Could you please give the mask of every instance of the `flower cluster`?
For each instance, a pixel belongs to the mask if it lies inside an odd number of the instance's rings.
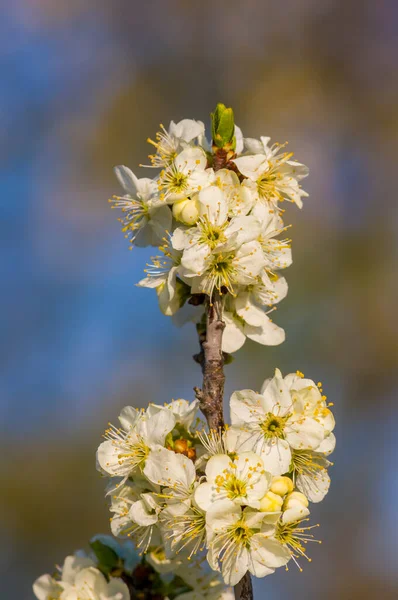
[[[33,586],[35,597],[39,600],[128,600],[132,598],[144,598],[148,600],[233,600],[234,596],[231,589],[226,587],[219,574],[205,569],[198,561],[188,566],[165,558],[164,554],[159,548],[142,558],[137,555],[133,544],[129,541],[122,543],[111,536],[97,535],[90,541],[91,551],[88,555],[83,550],[65,558],[62,568],[58,567],[55,575],[43,575],[36,580]]]
[[[292,159],[292,154],[279,144],[270,145],[270,137],[244,138],[240,129],[233,124],[233,114],[219,104],[213,119],[213,146],[206,140],[204,123],[187,118],[177,123],[171,122],[167,131],[163,126],[152,143],[157,151],[150,157],[153,166],[161,171],[153,178],[137,178],[129,168],[120,165],[114,169],[125,193],[110,200],[113,206],[122,210],[122,230],[133,246],[158,246],[161,254],[154,257],[146,270],[146,276],[137,285],[156,289],[162,313],[170,316],[178,314],[177,321],[201,320],[204,310],[204,298],[212,298],[216,292],[224,298],[223,318],[226,325],[223,341],[224,352],[236,352],[248,338],[265,345],[278,345],[285,340],[284,330],[272,322],[268,314],[287,293],[287,282],[279,272],[292,263],[290,240],[279,236],[287,230],[282,219],[284,211],[280,205],[285,201],[291,201],[301,208],[303,197],[308,195],[298,184],[308,173],[308,168]],[[217,132],[217,122],[222,118],[231,131],[221,150],[216,143],[220,136]]]
[[[277,368],[272,378],[265,380],[260,392],[246,389],[234,392],[230,399],[230,425],[224,425],[222,410],[226,353],[236,352],[248,338],[265,345],[282,344],[286,333],[268,317],[289,291],[281,271],[292,263],[290,243],[285,234],[283,201],[302,207],[302,198],[308,195],[299,184],[309,171],[278,143],[271,146],[269,137],[246,138],[235,124],[232,110],[219,103],[212,117],[211,143],[207,141],[203,122],[187,119],[162,127],[154,140],[147,140],[156,148],[149,166],[159,170],[154,178],[139,178],[125,165],[114,169],[125,194],[111,198],[112,207],[122,211],[122,229],[132,246],[157,246],[157,251],[138,286],[156,289],[160,310],[178,323],[196,322],[202,352],[195,357],[202,367],[203,385],[194,402],[181,399],[139,410],[129,406],[121,410],[118,427],[110,424],[97,451],[97,468],[108,480],[107,491],[110,507],[112,536],[96,536],[91,542],[91,555],[80,553],[67,557],[55,576],[43,575],[33,584],[37,600],[129,600],[137,597],[152,600],[234,600],[232,588],[245,578],[234,594],[251,587],[249,573],[262,578],[293,561],[301,571],[300,560],[309,558],[306,545],[316,541],[309,521],[310,503],[320,502],[330,489],[329,456],[335,448],[334,418],[321,386],[297,371],[284,377]],[[220,429],[209,431],[197,415],[200,407],[211,425]]]
[[[329,489],[328,458],[335,445],[333,416],[320,385],[298,373],[285,376],[277,369],[273,378],[265,380],[260,394],[248,389],[234,392],[230,398],[231,425],[224,430],[207,432],[199,428],[196,416],[198,401],[176,400],[162,406],[151,404],[144,412],[127,406],[119,416],[120,427],[109,426],[97,453],[98,469],[109,478],[108,494],[110,498],[111,528],[114,535],[133,539],[137,547],[154,559],[161,552],[162,559],[155,560],[173,569],[191,559],[202,560],[205,550],[210,568],[221,573],[226,585],[236,585],[248,570],[257,577],[263,577],[292,560],[298,564],[298,558],[307,557],[306,544],[313,540],[312,527],[305,525],[309,514],[309,502],[321,501]]]
[[[53,576],[46,574],[38,578],[33,585],[33,591],[37,600],[74,600],[81,598],[87,600],[130,600],[130,594],[127,586],[119,577],[112,577],[108,580],[104,574],[97,567],[94,560],[83,553],[78,553],[66,557],[64,562],[62,568],[58,568],[57,573]]]

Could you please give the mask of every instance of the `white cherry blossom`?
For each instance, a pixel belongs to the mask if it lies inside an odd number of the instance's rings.
[[[186,295],[185,287],[183,283],[177,279],[178,272],[181,261],[182,252],[176,250],[170,245],[167,239],[164,244],[158,248],[163,252],[163,256],[152,257],[152,261],[145,270],[147,276],[137,283],[138,286],[156,289],[160,308],[163,313],[168,316],[174,315],[184,303]]]
[[[98,569],[94,567],[94,563],[89,557],[69,556],[65,560],[60,575],[59,579],[55,579],[49,575],[44,575],[37,579],[33,585],[33,592],[38,600],[129,600],[130,596],[126,585],[120,578],[111,578],[109,583],[104,576]]]
[[[294,450],[292,453],[292,466],[293,474],[297,488],[306,495],[309,500],[314,503],[319,502],[324,498],[329,490],[330,484],[330,477],[327,470],[332,463],[326,458],[325,454],[308,450]]]
[[[155,147],[157,153],[149,156],[153,167],[158,168],[167,167],[177,157],[178,153],[196,140],[202,139],[204,135],[204,125],[201,121],[197,121],[192,119],[184,119],[176,123],[172,120],[167,131],[163,125],[160,125],[161,131],[156,134],[155,140],[147,139],[147,141]]]
[[[199,401],[196,399],[192,402],[182,399],[177,399],[163,405],[157,405],[152,403],[148,406],[147,413],[150,417],[162,410],[167,409],[174,415],[176,425],[181,425],[189,432],[198,412],[199,406]]]
[[[289,471],[292,458],[292,450],[316,450],[324,440],[328,432],[325,426],[332,426],[327,413],[323,416],[322,398],[315,401],[316,391],[312,396],[307,385],[300,392],[289,388],[297,383],[295,377],[288,375],[284,381],[280,371],[276,369],[274,378],[265,381],[260,395],[251,390],[243,390],[233,394],[230,401],[232,425],[242,451],[250,447],[260,454],[264,463],[264,468],[276,475],[281,475]]]
[[[270,148],[268,144],[270,138],[262,137],[260,143],[255,140],[245,140],[246,145],[252,153],[255,149],[255,154],[244,155],[233,160],[239,170],[246,178],[242,185],[245,186],[255,201],[263,202],[272,207],[276,208],[278,203],[287,200],[296,203],[301,209],[302,205],[301,198],[309,195],[299,186],[299,181],[308,175],[308,168],[300,163],[291,160],[293,153],[281,152],[284,147],[276,143]]]
[[[236,585],[242,578],[248,570],[256,577],[263,577],[274,572],[275,568],[285,565],[291,557],[289,550],[276,540],[262,533],[264,514],[249,508],[244,509],[230,500],[226,499],[212,505],[206,513],[206,518],[208,529],[208,560],[211,567],[216,570],[221,570],[224,581],[228,585]],[[275,529],[273,526],[268,526],[269,530]]]
[[[220,455],[211,457],[206,466],[206,482],[199,485],[195,492],[195,500],[198,506],[206,512],[213,503],[224,499],[228,499],[239,505],[244,505],[259,509],[261,499],[269,488],[272,478],[271,474],[264,471],[263,462],[255,452],[244,452],[232,458],[227,455]]]
[[[314,537],[313,531],[319,525],[303,525],[308,521],[307,517],[294,520],[288,517],[282,518],[277,521],[276,525],[264,523],[262,529],[263,534],[270,540],[273,540],[279,544],[281,548],[289,553],[291,558],[301,572],[303,570],[300,565],[299,560],[304,558],[311,563],[311,560],[307,554],[307,548],[310,543],[322,543]]]
[[[281,344],[285,339],[285,334],[284,330],[273,322],[264,310],[250,303],[250,296],[248,292],[244,292],[230,301],[230,306],[233,311],[224,311],[223,318],[225,325],[222,342],[222,348],[224,352],[231,353],[235,352],[243,346],[247,338],[263,345],[267,345],[272,346]]]
[[[206,168],[207,163],[207,159],[203,150],[199,148],[189,147],[181,152],[168,167],[161,171],[158,181],[159,199],[171,204],[174,202],[196,193],[208,185],[210,180],[214,175],[212,170]]]
[[[151,451],[159,446],[164,446],[166,436],[174,427],[176,421],[172,412],[166,409],[162,410],[151,416],[139,412],[129,407],[125,408],[119,418],[123,427],[117,428],[111,424],[105,433],[106,440],[99,447],[97,453],[97,459],[100,469],[111,476],[120,476],[126,478],[138,468],[142,470]]]
[[[110,200],[114,207],[122,210],[123,215],[120,220],[123,225],[122,230],[133,245],[140,246],[146,246],[150,245],[157,246],[161,244],[166,232],[171,230],[172,216],[170,208],[160,199],[157,193],[157,185],[155,181],[147,178],[138,179],[130,169],[124,166],[117,166],[114,171],[126,193],[123,197],[113,196]]]
[[[151,453],[146,463],[144,470],[144,475],[154,484],[165,488],[162,493],[163,498],[167,499],[171,503],[189,501],[192,495],[196,474],[194,462],[182,454],[178,454],[165,448],[159,447]]]

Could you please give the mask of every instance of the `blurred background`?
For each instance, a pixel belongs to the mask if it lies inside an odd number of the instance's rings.
[[[332,487],[326,500],[312,509],[324,545],[312,548],[313,561],[300,574],[294,567],[256,582],[256,598],[309,600],[398,598],[397,558],[398,547],[397,404],[397,256],[398,4],[392,0],[315,0],[190,2],[179,0],[15,0],[2,4],[0,56],[2,74],[1,113],[1,277],[0,472],[2,491],[0,495],[0,599],[32,600],[31,582],[99,532],[108,532],[108,513],[103,494],[104,484],[95,468],[95,451],[108,420],[115,421],[123,405],[143,406],[180,397],[192,399],[192,386],[201,382],[199,369],[189,357],[198,350],[193,325],[179,330],[158,309],[155,293],[135,287],[151,251],[137,249],[131,253],[106,198],[120,190],[111,169],[122,162],[144,176],[136,164],[147,161],[147,138],[172,119],[195,118],[206,121],[218,100],[234,107],[237,122],[247,136],[270,135],[274,141],[286,141],[298,160],[310,166],[310,177],[303,186],[311,193],[303,211],[289,205],[286,220],[292,222],[294,263],[286,274],[291,289],[274,319],[287,330],[287,343],[272,349],[247,342],[227,371],[226,398],[234,389],[257,388],[277,365],[286,373],[297,370],[322,383],[336,413],[338,446],[333,458]]]

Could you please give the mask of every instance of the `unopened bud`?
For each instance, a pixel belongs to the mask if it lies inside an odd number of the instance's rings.
[[[234,116],[232,108],[227,108],[223,103],[218,103],[214,112],[211,116],[212,118],[212,132],[213,144],[218,148],[223,148],[229,150],[235,150],[236,142],[234,134],[235,127],[234,124]]]
[[[176,220],[184,224],[188,225],[192,225],[196,223],[199,217],[199,212],[196,200],[187,198],[184,198],[174,203],[172,211],[174,216]]]
[[[193,448],[188,448],[187,453],[187,457],[192,460],[196,460],[196,450]]]
[[[174,451],[178,454],[186,454],[188,451],[188,444],[187,440],[183,439],[178,439],[174,441]]]
[[[295,491],[289,494],[288,495],[285,500],[284,504],[284,508],[285,510],[291,508],[298,507],[299,505],[305,508],[309,507],[309,502],[305,495],[303,493]]]
[[[309,503],[305,495],[299,492],[291,492],[286,498],[283,506],[282,523],[291,523],[299,521],[308,516],[309,512],[308,507]]]
[[[289,477],[283,476],[273,477],[270,489],[273,493],[278,495],[282,497],[291,492],[293,492],[294,486],[293,481]]]
[[[262,512],[277,512],[281,510],[283,502],[283,499],[278,495],[270,491],[260,500],[260,506],[259,510]]]

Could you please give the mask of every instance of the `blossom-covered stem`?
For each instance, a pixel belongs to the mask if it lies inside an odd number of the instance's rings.
[[[235,600],[253,600],[253,590],[251,576],[248,570],[245,575],[235,587],[234,590],[235,596]]]
[[[195,388],[196,395],[200,402],[200,407],[207,420],[210,429],[217,431],[224,427],[223,410],[223,400],[225,377],[223,369],[224,363],[224,358],[222,350],[222,337],[225,324],[222,319],[222,297],[217,293],[212,302],[207,302],[206,313],[206,332],[199,336],[201,352],[193,358],[202,366],[203,380],[202,389]],[[253,600],[253,591],[250,573],[248,572],[234,589],[236,600]]]
[[[212,302],[207,302],[206,311],[206,334],[200,337],[201,353],[195,356],[195,360],[201,365],[203,376],[203,380],[202,389],[195,388],[196,395],[200,402],[200,407],[207,420],[210,429],[218,431],[219,429],[224,427],[223,410],[223,400],[225,376],[223,371],[224,361],[222,349],[222,336],[225,325],[222,319],[222,300],[220,294],[216,294]]]

